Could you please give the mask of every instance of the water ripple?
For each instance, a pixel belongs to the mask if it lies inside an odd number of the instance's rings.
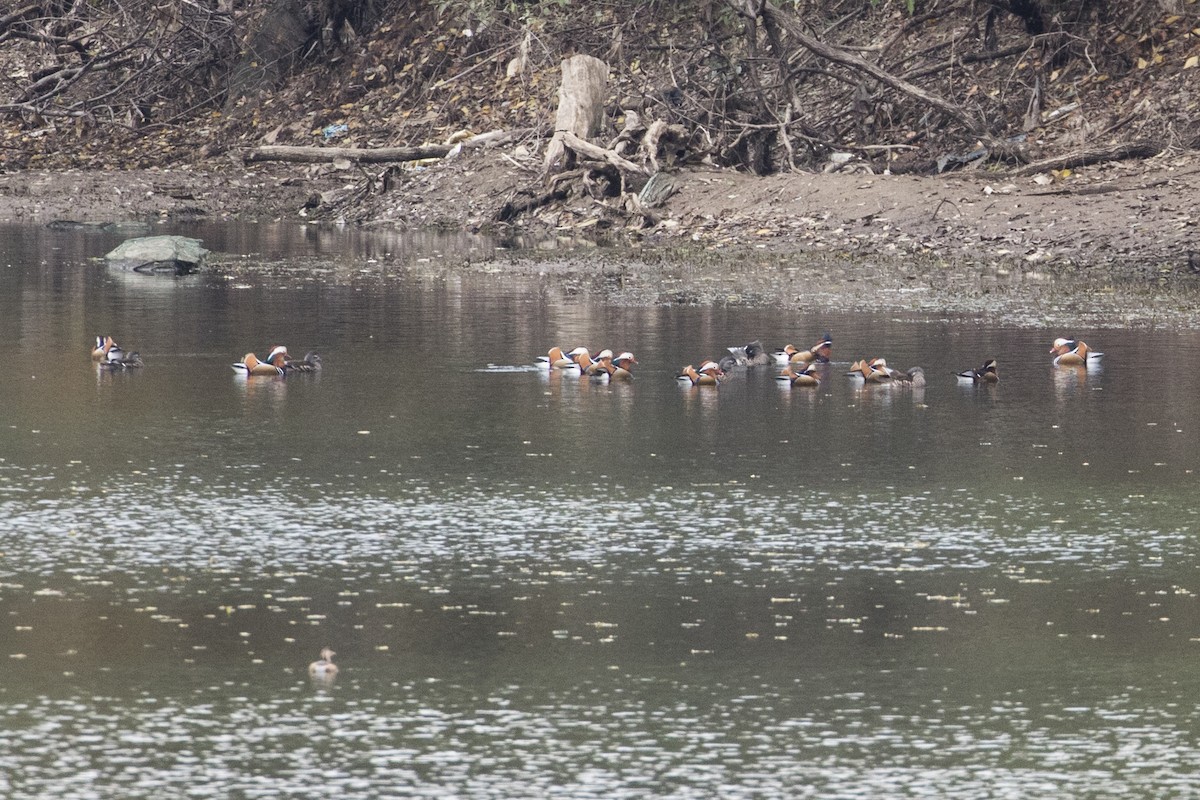
[[[57,571],[66,562],[83,569],[137,569],[165,561],[185,570],[240,563],[250,551],[266,568],[315,570],[337,559],[383,566],[402,558],[425,564],[452,561],[486,562],[498,565],[535,563],[554,568],[586,563],[634,573],[655,569],[659,558],[675,558],[700,566],[726,561],[747,570],[804,571],[822,563],[881,572],[1000,568],[1067,563],[1095,571],[1196,558],[1195,509],[1148,503],[1135,506],[1092,504],[1084,509],[1062,509],[1056,501],[1035,495],[1001,495],[966,507],[951,493],[936,498],[932,493],[838,496],[812,491],[801,506],[790,497],[759,493],[752,502],[719,502],[705,489],[669,488],[616,504],[597,504],[590,499],[564,500],[558,493],[524,487],[481,490],[410,486],[398,497],[333,492],[279,503],[247,502],[226,486],[209,485],[204,492],[170,483],[136,492],[137,499],[82,502],[73,497],[8,497],[1,501],[7,556],[0,573]],[[295,490],[283,484],[264,493],[291,496]]]

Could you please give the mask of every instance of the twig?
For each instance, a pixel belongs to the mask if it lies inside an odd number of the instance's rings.
[[[483,66],[488,64],[517,47],[518,45],[514,44],[499,49],[490,56],[480,61],[452,76],[437,81],[431,88],[435,90],[443,87],[473,72]]]
[[[616,168],[622,175],[627,173],[644,177],[648,174],[645,168],[624,158],[613,151],[605,149],[584,140],[569,131],[564,130],[557,133],[566,147],[583,156],[604,162]]]
[[[961,211],[957,205],[948,198],[943,198],[935,209],[931,216],[931,220],[937,220],[939,212],[943,205],[948,204],[952,206],[957,214],[961,217],[962,215]]]
[[[951,58],[941,63],[905,73],[903,77],[909,80],[919,79],[954,67],[960,64],[968,64],[1000,59],[1027,52],[1034,45],[1030,44],[1022,44],[996,51],[968,54],[963,55],[957,58]]]

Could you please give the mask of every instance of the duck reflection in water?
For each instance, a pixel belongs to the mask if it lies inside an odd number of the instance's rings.
[[[252,401],[257,404],[264,401],[274,410],[281,409],[287,393],[287,379],[281,375],[275,377],[235,378],[234,385],[246,401]]]
[[[911,398],[914,405],[923,405],[925,398],[926,376],[923,368],[919,366],[914,366],[906,371],[897,382],[897,385],[906,388],[911,389]]]
[[[775,383],[778,388],[782,403],[793,406],[800,405],[815,406],[826,393],[821,391],[818,386],[807,387],[793,391],[793,384],[790,378],[782,375],[776,377]]]
[[[684,396],[685,406],[689,413],[696,413],[692,410],[697,409],[701,419],[709,422],[717,412],[720,392],[714,390],[712,386],[700,385],[694,385],[689,382],[680,381],[679,384]],[[710,431],[709,426],[703,426],[703,430]]]
[[[1059,366],[1053,371],[1055,400],[1060,403],[1087,390],[1088,379],[1090,370],[1082,364],[1071,366]]]

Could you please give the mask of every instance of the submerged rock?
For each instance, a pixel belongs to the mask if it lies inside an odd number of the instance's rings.
[[[200,240],[187,237],[171,235],[163,235],[131,239],[124,242],[105,256],[110,266],[147,273],[187,274],[202,266],[209,251],[202,247]]]

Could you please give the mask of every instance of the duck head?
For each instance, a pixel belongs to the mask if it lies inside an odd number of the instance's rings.
[[[612,359],[613,363],[622,368],[627,369],[631,366],[639,363],[631,352],[626,351]]]
[[[286,346],[275,346],[270,352],[266,360],[267,363],[277,367],[283,367],[289,355]]]
[[[1061,355],[1074,349],[1077,343],[1074,338],[1059,337],[1055,339],[1049,353],[1056,355]]]

